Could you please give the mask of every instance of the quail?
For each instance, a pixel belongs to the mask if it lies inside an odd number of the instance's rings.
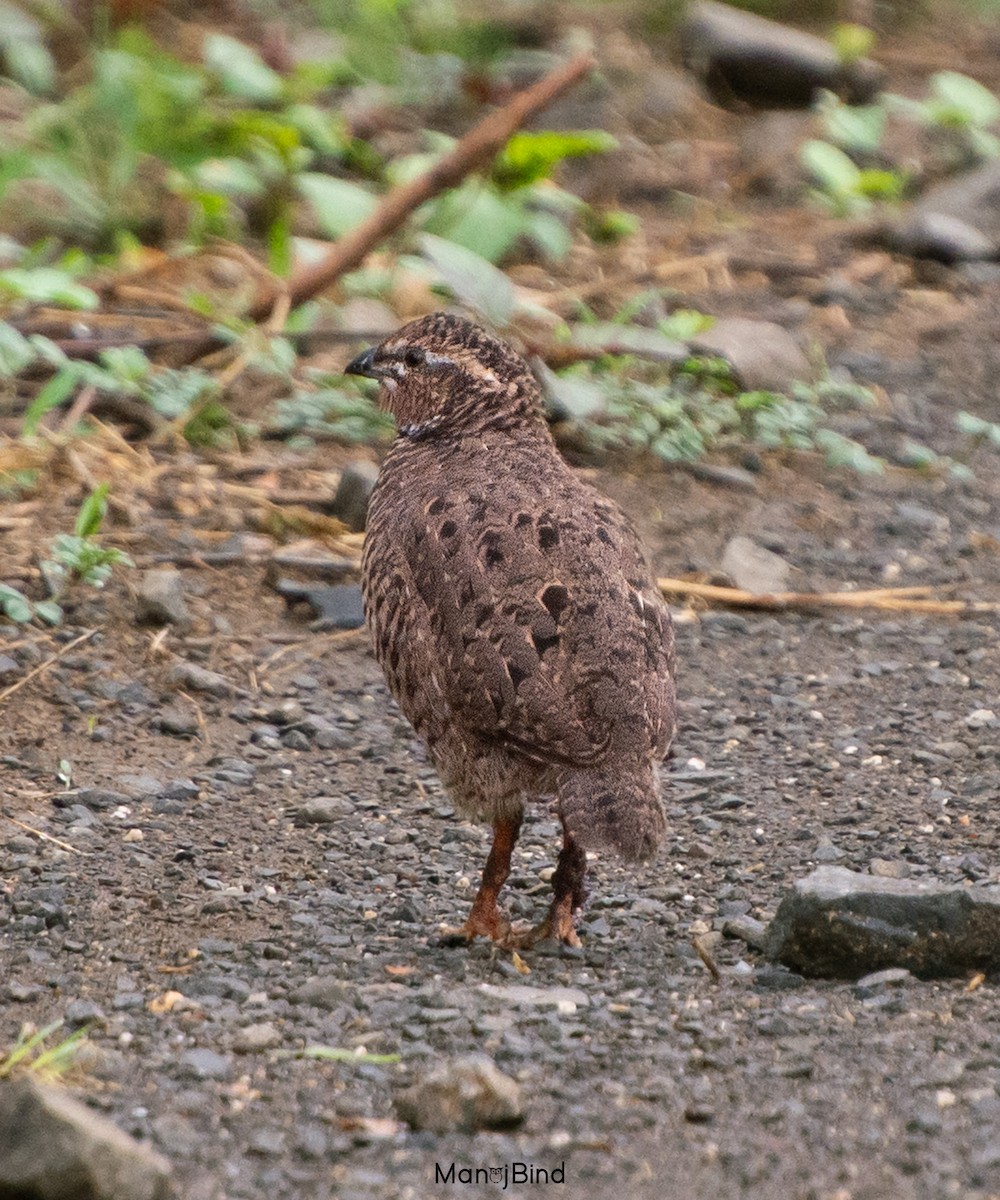
[[[458,812],[493,825],[492,845],[470,914],[456,934],[488,937],[505,946],[525,946],[544,936],[578,946],[574,917],[585,900],[586,850],[611,848],[629,861],[651,859],[666,830],[656,767],[667,751],[675,725],[674,646],[671,621],[636,534],[619,508],[577,476],[559,454],[543,414],[540,391],[528,365],[509,345],[462,317],[440,311],[412,322],[353,360],[345,371],[380,380],[380,402],[394,416],[398,432],[378,475],[368,512],[361,576],[366,617],[389,688],[422,741]],[[497,905],[528,801],[552,806],[563,832],[548,916],[532,930],[514,929]]]

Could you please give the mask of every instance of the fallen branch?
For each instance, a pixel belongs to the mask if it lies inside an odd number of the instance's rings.
[[[337,241],[321,259],[304,269],[289,282],[289,295],[294,306],[311,298],[361,263],[370,251],[403,224],[407,217],[429,199],[458,184],[473,170],[491,160],[525,123],[575,84],[594,67],[595,59],[586,53],[577,56],[517,95],[503,107],[486,116],[425,172],[411,181],[396,187],[385,194],[369,218]],[[269,312],[269,303],[250,310],[253,319],[259,319]]]
[[[938,615],[968,615],[1000,612],[1000,603],[925,598],[934,590],[926,587],[887,588],[850,592],[834,592],[802,593],[790,592],[759,594],[740,589],[671,578],[659,578],[656,583],[664,595],[689,597],[726,606],[769,611],[824,608],[835,609],[856,609],[869,608],[885,611],[919,613]]]

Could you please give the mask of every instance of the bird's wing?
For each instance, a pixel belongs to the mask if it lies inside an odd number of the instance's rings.
[[[673,720],[673,644],[669,618],[632,528],[614,504],[567,475],[566,494],[543,503],[529,494],[522,505],[505,493],[503,505],[494,508],[488,496],[457,489],[442,490],[403,537],[402,547],[415,589],[428,609],[448,703],[456,720],[539,761],[585,766],[600,762],[608,750],[611,726],[631,721],[646,752],[667,749]]]

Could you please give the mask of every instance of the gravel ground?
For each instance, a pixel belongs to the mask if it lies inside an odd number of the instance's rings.
[[[972,714],[996,706],[1000,673],[996,621],[883,614],[680,614],[681,706],[675,757],[664,772],[670,835],[658,862],[634,872],[596,861],[580,952],[509,954],[439,945],[437,926],[462,918],[487,851],[487,831],[459,821],[391,702],[360,634],[312,635],[266,591],[257,572],[184,573],[195,629],[172,639],[173,652],[247,686],[247,695],[218,697],[170,689],[121,587],[75,619],[96,633],[8,701],[0,779],[7,815],[47,836],[1,821],[0,1043],[12,1041],[22,1021],[88,1024],[92,1048],[79,1087],[90,1103],[167,1155],[189,1200],[295,1197],[444,1197],[501,1188],[460,1182],[460,1169],[523,1164],[530,1181],[506,1183],[508,1196],[800,1197],[821,1200],[1000,1195],[1000,1002],[992,979],[972,989],[969,978],[870,986],[802,979],[720,932],[731,917],[767,918],[790,883],[821,862],[887,875],[976,883],[999,879],[994,808],[1000,771],[1000,722]],[[877,581],[890,561],[904,564],[899,583],[960,579],[982,599],[998,598],[998,555],[971,548],[970,533],[997,530],[1000,508],[993,484],[815,482],[804,474],[779,470],[754,502],[681,477],[603,480],[642,520],[663,572],[678,573],[736,532],[752,533],[781,551],[811,587],[838,580]],[[443,1062],[480,1051],[522,1086],[524,1121],[507,1131],[434,1133],[401,1122],[394,1097]],[[541,811],[526,828],[508,891],[513,916],[538,916],[558,845],[554,820]],[[310,1044],[399,1057],[398,1063],[318,1061],[300,1054]],[[52,651],[12,637],[9,652],[22,672]],[[71,759],[79,792],[53,793],[53,765]],[[693,938],[718,962],[716,982],[694,948]],[[227,634],[197,636],[204,620]],[[536,1182],[561,1169],[565,1182]]]

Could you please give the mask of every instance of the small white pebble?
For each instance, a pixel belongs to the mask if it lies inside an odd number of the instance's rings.
[[[133,827],[126,832],[123,837],[123,841],[129,843],[139,842],[144,840],[144,835],[141,829]]]

